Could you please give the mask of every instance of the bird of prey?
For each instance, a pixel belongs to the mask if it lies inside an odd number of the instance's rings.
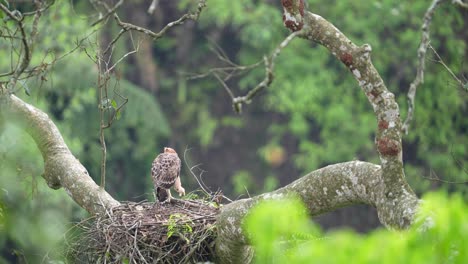
[[[185,189],[182,187],[180,177],[181,161],[174,149],[168,147],[164,147],[164,152],[158,155],[155,159],[152,164],[151,172],[155,190],[158,201],[163,202],[170,202],[172,197],[171,194],[170,189],[173,185],[174,188],[179,194],[181,196],[185,195]]]

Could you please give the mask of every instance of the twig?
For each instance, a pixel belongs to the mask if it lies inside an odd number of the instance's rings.
[[[204,171],[201,172],[199,178],[193,171],[194,169],[199,167],[199,166],[203,164],[198,164],[191,167],[188,163],[187,158],[186,159],[187,152],[191,149],[186,149],[184,152],[184,161],[186,166],[189,170],[190,174],[194,177],[201,189],[204,194],[210,196],[212,199],[221,193],[219,191],[215,192],[211,191],[209,187],[206,186],[201,178]],[[233,201],[229,198],[221,194],[222,198],[223,198],[230,202],[232,202]],[[172,198],[176,200],[178,199]],[[181,200],[184,201],[186,200]]]
[[[283,40],[270,57],[264,57],[265,71],[265,78],[245,95],[233,98],[233,108],[237,113],[241,113],[242,109],[242,104],[246,103],[246,104],[250,103],[251,99],[255,97],[259,92],[266,88],[270,86],[272,82],[274,77],[273,73],[274,67],[274,62],[277,57],[284,48],[296,37],[302,34],[302,31],[296,31],[291,34]]]
[[[455,157],[455,153],[453,151],[453,144],[450,151],[450,153],[452,157],[460,168],[468,175],[468,169],[464,167],[464,166],[461,161],[457,158]]]
[[[117,60],[117,62],[108,69],[106,71],[104,74],[109,74],[116,66],[118,64],[124,59],[129,56],[138,52],[139,48],[138,46],[135,50],[128,52],[121,57],[121,58]]]
[[[465,87],[466,83],[465,85],[461,79],[446,65],[440,56],[434,48],[430,45],[429,46],[436,56],[437,58],[436,62],[437,62],[443,66],[449,73],[452,77],[458,84],[461,88],[467,90],[468,92],[468,87]]]
[[[110,15],[114,14],[119,7],[123,4],[124,0],[120,0],[120,1],[116,3],[114,7],[110,9],[105,4],[104,2],[100,3],[103,4],[108,10],[108,12],[103,16],[102,16],[96,21],[91,24],[91,26],[94,26],[100,23],[104,20],[108,18]]]
[[[428,177],[422,176],[423,178],[433,181],[435,181],[450,184],[468,184],[468,181],[449,181],[440,179],[436,173],[431,169],[430,170],[430,174],[435,176]]]
[[[17,28],[21,34],[21,38],[17,38],[21,40],[23,51],[19,52],[18,56],[20,57],[19,62],[14,70],[13,69],[9,72],[0,74],[0,78],[1,77],[12,75],[8,85],[9,89],[13,90],[17,82],[21,75],[26,69],[29,65],[31,60],[32,54],[32,50],[34,42],[38,32],[38,23],[43,11],[50,7],[54,3],[51,3],[44,8],[42,8],[42,1],[34,1],[36,6],[36,10],[30,14],[34,14],[32,25],[32,29],[28,39],[23,21],[24,21],[24,15],[17,10],[11,11],[4,5],[0,3],[0,9],[11,19],[16,22]],[[14,37],[15,33],[9,36]],[[13,43],[12,48],[14,49]]]
[[[452,0],[452,3],[458,5],[463,8],[468,8],[468,3],[464,3],[463,0]]]
[[[154,14],[155,9],[156,9],[159,2],[159,0],[153,0],[147,12],[152,15],[153,14]]]
[[[423,23],[421,28],[422,32],[421,41],[420,45],[418,49],[418,60],[417,73],[415,78],[411,84],[407,94],[408,100],[408,110],[406,119],[402,126],[402,131],[407,135],[409,131],[409,127],[414,115],[414,110],[415,106],[414,102],[418,86],[424,82],[425,60],[426,52],[430,42],[430,27],[434,13],[437,7],[446,0],[433,0],[432,4],[430,5],[425,14],[423,19]]]
[[[187,157],[186,158],[187,152],[191,149],[186,149],[184,152],[184,162],[192,176],[195,178],[198,184],[203,191],[206,195],[211,195],[211,191],[202,184],[198,178],[193,172],[193,169],[197,167],[202,164],[198,164],[192,167],[188,164]]]
[[[182,16],[178,19],[165,25],[158,33],[154,32],[146,28],[134,25],[130,23],[122,22],[118,16],[114,12],[114,17],[117,23],[124,31],[124,32],[132,30],[133,31],[137,31],[147,35],[154,40],[156,40],[164,36],[168,30],[175,26],[183,24],[187,20],[198,20],[199,16],[202,11],[206,6],[206,0],[199,0],[198,6],[197,10],[193,13],[187,13]],[[120,35],[124,33],[119,33]]]

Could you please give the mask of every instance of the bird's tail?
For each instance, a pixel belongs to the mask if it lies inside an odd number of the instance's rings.
[[[161,188],[162,187],[157,187],[156,190],[156,196],[159,202],[163,202],[163,201],[167,200],[168,196],[166,190]]]

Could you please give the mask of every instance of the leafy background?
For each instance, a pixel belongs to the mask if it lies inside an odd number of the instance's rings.
[[[189,165],[184,165],[182,179],[187,191],[199,188],[187,168],[199,163],[202,170],[193,171],[213,190],[222,189],[225,194],[234,199],[262,193],[287,184],[308,172],[330,164],[357,159],[379,163],[373,142],[376,124],[370,105],[347,70],[322,47],[303,40],[296,40],[282,52],[276,63],[275,82],[239,115],[233,113],[229,96],[214,78],[188,80],[189,76],[221,66],[220,60],[212,51],[213,44],[219,45],[231,60],[240,64],[250,64],[262,59],[262,55],[270,53],[289,32],[282,26],[280,1],[229,0],[211,0],[197,23],[190,22],[175,28],[164,38],[154,43],[137,34],[131,36],[140,43],[138,55],[126,58],[117,68],[110,87],[129,99],[120,118],[106,134],[108,149],[107,190],[119,200],[153,199],[149,170],[151,162],[164,146],[173,146]],[[32,64],[36,65],[64,55],[79,43],[78,49],[41,73],[44,78],[30,79],[22,83],[17,93],[25,100],[47,112],[55,121],[73,152],[86,167],[95,180],[99,181],[100,154],[97,85],[97,69],[86,53],[93,55],[99,43],[107,43],[119,30],[111,21],[102,28],[89,28],[94,12],[87,1],[58,1],[42,19]],[[46,187],[41,177],[43,163],[40,155],[31,139],[17,128],[6,125],[1,129],[0,140],[0,262],[26,260],[31,263],[58,258],[56,250],[71,222],[85,217],[85,213],[72,202],[63,191],[52,191]],[[404,156],[407,179],[419,196],[435,188],[447,193],[457,192],[466,201],[468,196],[466,184],[446,184],[425,179],[436,176],[448,181],[464,181],[467,175],[462,163],[468,159],[468,144],[467,93],[457,87],[445,69],[428,58],[424,84],[418,89],[415,117],[410,132],[404,139]],[[369,43],[373,50],[372,59],[389,88],[397,97],[404,118],[406,114],[406,92],[415,75],[416,57],[423,14],[428,6],[427,1],[317,1],[308,1],[310,10],[326,18],[359,45]],[[446,64],[462,77],[467,75],[467,12],[450,5],[443,5],[434,16],[431,44],[443,58]],[[123,20],[156,30],[195,6],[195,1],[181,0],[177,1],[161,1],[154,16],[147,16],[148,1],[129,1],[118,11]],[[354,206],[315,219],[325,230],[345,226],[363,232],[379,226],[375,211],[365,206]],[[232,79],[229,84],[237,95],[244,93],[263,78],[262,68]],[[133,48],[130,36],[125,36],[114,51],[114,61]],[[0,57],[10,57],[9,41],[0,40]],[[10,1],[10,6],[27,11],[28,3]],[[1,72],[9,70],[9,60],[0,60]],[[358,235],[349,235],[345,232],[341,239],[353,242]],[[2,26],[13,27],[13,23],[3,20]],[[31,95],[27,97],[21,89],[25,86]]]

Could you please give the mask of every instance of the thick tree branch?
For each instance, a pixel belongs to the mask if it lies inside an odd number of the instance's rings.
[[[307,207],[312,217],[343,207],[355,204],[366,204],[376,208],[381,222],[387,226],[392,227],[405,228],[411,224],[419,203],[418,198],[412,193],[406,192],[396,200],[385,195],[385,182],[380,166],[370,163],[358,161],[352,161],[344,163],[331,165],[310,173],[290,184],[273,192],[267,193],[248,199],[240,200],[227,205],[223,209],[217,220],[218,234],[216,249],[221,263],[247,263],[252,255],[246,235],[242,229],[242,222],[245,216],[254,205],[263,200],[270,200],[283,199],[289,197],[300,197]]]
[[[372,106],[377,119],[378,124],[375,142],[381,162],[385,189],[385,194],[397,200],[403,193],[413,193],[405,179],[402,157],[401,124],[399,108],[392,93],[388,91],[382,79],[372,63],[370,58],[371,48],[368,44],[358,47],[353,43],[333,25],[323,18],[307,11],[304,16],[304,28],[300,31],[304,32],[301,37],[318,43],[324,46],[348,68],[364,92]]]
[[[375,142],[381,162],[381,166],[363,162],[356,161],[333,165],[313,172],[290,184],[276,191],[248,199],[237,201],[226,206],[218,217],[218,236],[216,248],[221,263],[244,263],[250,261],[252,253],[248,246],[248,239],[242,229],[242,222],[244,217],[255,204],[262,200],[285,198],[289,196],[299,196],[306,205],[312,215],[316,215],[349,205],[362,203],[370,205],[376,208],[381,222],[389,228],[406,228],[411,225],[419,203],[418,199],[406,181],[403,168],[401,134],[401,124],[399,108],[392,93],[388,91],[382,79],[370,59],[371,47],[367,44],[358,47],[333,25],[323,18],[315,14],[304,11],[304,0],[282,0],[284,11],[283,20],[286,27],[299,34],[299,37],[318,43],[325,47],[348,68],[366,95],[373,108],[378,124]]]
[[[14,95],[11,95],[3,85],[0,89],[0,113],[6,122],[11,122],[21,127],[32,137],[39,149],[43,157],[44,163],[44,172],[42,176],[46,181],[49,187],[56,189],[63,187],[69,196],[80,206],[92,214],[103,213],[107,209],[120,204],[94,182],[87,171],[79,161],[70,151],[64,141],[58,129],[50,118],[45,113],[38,109],[23,101]]]

